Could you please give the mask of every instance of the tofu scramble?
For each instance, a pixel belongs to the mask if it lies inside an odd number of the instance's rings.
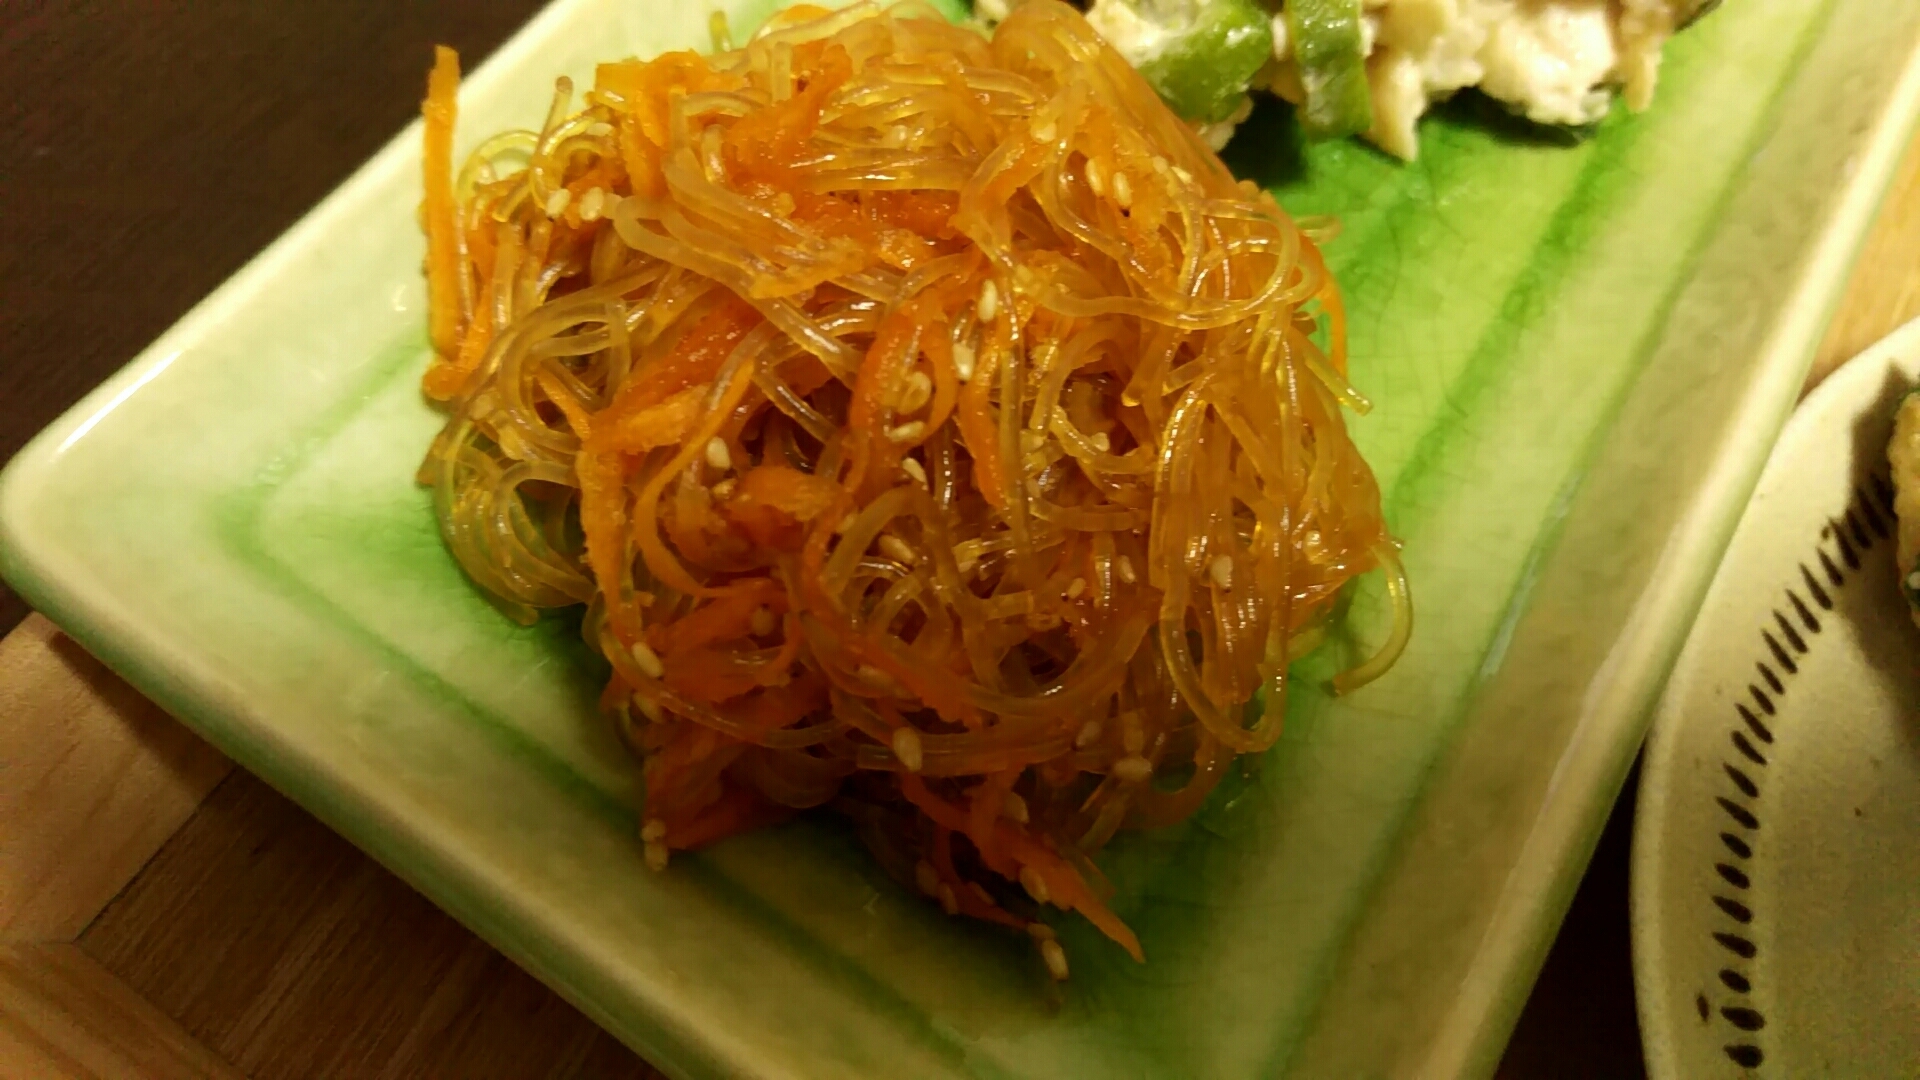
[[[1219,148],[1251,109],[1250,91],[1267,90],[1296,105],[1309,135],[1361,135],[1391,154],[1410,161],[1418,155],[1417,123],[1434,103],[1473,87],[1537,124],[1581,127],[1601,121],[1618,97],[1636,112],[1652,102],[1665,41],[1718,2],[1708,0],[1265,0],[1090,0],[1088,21],[1161,92],[1170,105]],[[978,0],[975,13],[988,23],[1004,17],[1009,0]]]

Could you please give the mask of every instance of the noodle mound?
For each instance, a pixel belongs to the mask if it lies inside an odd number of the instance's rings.
[[[424,105],[433,362],[424,389],[451,413],[423,468],[448,546],[471,577],[519,617],[586,603],[585,635],[613,666],[602,702],[644,765],[648,863],[815,806],[850,816],[887,870],[957,913],[1029,930],[1056,978],[1067,968],[1041,907],[1077,910],[1139,959],[1136,937],[1103,903],[1110,889],[1090,859],[1117,830],[1175,823],[1196,810],[1237,754],[1262,752],[1279,736],[1288,662],[1312,640],[1344,582],[1384,564],[1400,611],[1393,644],[1346,679],[1363,682],[1391,662],[1409,618],[1374,479],[1344,430],[1343,309],[1314,242],[1267,195],[1232,175],[1076,13],[1051,0],[1023,4],[988,38],[914,5],[786,12],[742,49],[604,64],[578,110],[563,78],[543,130],[494,136],[453,172],[455,58],[443,49]]]

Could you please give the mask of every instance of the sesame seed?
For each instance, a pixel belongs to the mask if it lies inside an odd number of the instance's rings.
[[[1076,577],[1068,584],[1065,595],[1068,600],[1076,599],[1085,592],[1087,584],[1084,578]]]
[[[1920,590],[1920,571],[1916,571],[1908,576],[1906,583],[1909,589]]]
[[[580,201],[579,210],[580,216],[583,221],[590,222],[598,219],[603,211],[606,195],[604,189],[596,186],[585,192]]]
[[[663,820],[655,818],[646,821],[641,832],[641,839],[647,843],[657,843],[664,840],[667,830],[667,826]]]
[[[1048,939],[1040,941],[1040,951],[1050,975],[1055,981],[1064,981],[1068,976],[1069,972],[1067,960],[1063,949],[1057,940]]]
[[[1004,813],[1006,817],[1020,824],[1027,824],[1030,820],[1028,807],[1024,798],[1014,791],[1007,791],[1004,798]]]
[[[1123,555],[1116,560],[1116,569],[1122,581],[1127,584],[1133,584],[1137,582],[1137,577],[1129,556]]]
[[[1023,430],[1020,434],[1020,442],[1023,452],[1031,453],[1038,450],[1046,444],[1046,436],[1041,432],[1030,430]]]
[[[861,681],[883,691],[889,691],[901,689],[897,681],[884,671],[873,665],[862,663],[855,670],[855,675]]]
[[[1050,893],[1043,877],[1030,866],[1023,866],[1019,873],[1019,880],[1022,886],[1037,903],[1044,904],[1050,902]]]
[[[901,468],[913,481],[921,485],[926,485],[928,481],[924,468],[917,459],[909,457],[901,460]]]
[[[652,679],[660,679],[664,674],[664,666],[658,654],[644,642],[635,642],[631,648],[631,654],[641,673]]]
[[[590,125],[586,130],[589,135],[602,138],[611,135],[615,130],[613,125],[603,121],[599,121]]]
[[[714,484],[711,489],[713,497],[717,500],[725,500],[731,498],[737,487],[737,481],[732,477],[728,477]]]
[[[1098,452],[1105,453],[1111,450],[1111,441],[1106,432],[1099,432],[1089,437],[1088,441]]]
[[[1215,586],[1222,590],[1229,590],[1232,585],[1232,562],[1228,556],[1222,555],[1212,560],[1208,569],[1210,577]]]
[[[904,414],[912,414],[919,411],[931,400],[933,385],[931,378],[923,371],[916,370],[908,376],[900,402],[899,411]]]
[[[890,534],[883,534],[878,538],[877,546],[882,554],[898,562],[911,566],[917,564],[919,557],[916,551],[904,541]]]
[[[976,355],[973,346],[964,342],[953,345],[953,357],[957,378],[962,383],[968,383],[974,375],[976,363]]]
[[[1153,769],[1151,762],[1143,757],[1136,755],[1122,758],[1114,762],[1111,771],[1113,776],[1125,782],[1138,782],[1146,780],[1152,775]]]
[[[1182,167],[1176,165],[1172,167],[1172,173],[1177,177],[1185,184],[1191,185],[1194,181],[1193,175]]]
[[[662,713],[659,705],[650,698],[636,694],[633,699],[634,703],[639,709],[642,714],[649,722],[656,723],[662,721]]]
[[[763,605],[754,609],[750,616],[749,623],[750,630],[754,636],[764,637],[772,634],[776,627],[776,619],[770,608]]]
[[[708,465],[717,470],[724,472],[730,470],[731,466],[730,451],[725,441],[718,437],[713,437],[708,442],[705,448],[705,457]]]
[[[924,438],[927,428],[925,422],[916,420],[890,428],[887,432],[888,439],[896,443],[909,443],[916,442]]]
[[[1132,192],[1129,177],[1123,172],[1116,172],[1112,179],[1112,188],[1115,200],[1122,209],[1130,208],[1132,201]]]
[[[942,883],[937,888],[937,897],[944,912],[950,916],[959,914],[959,907],[956,895],[949,885]]]
[[[1030,936],[1038,941],[1055,940],[1056,934],[1052,927],[1044,922],[1035,921],[1027,924],[1026,929]]]
[[[919,773],[923,764],[923,752],[921,740],[918,731],[911,727],[903,727],[895,730],[891,738],[893,752],[907,772]]]
[[[1100,720],[1096,719],[1087,721],[1080,729],[1074,739],[1074,745],[1076,749],[1084,749],[1098,739],[1102,732],[1102,724]]]
[[[1056,125],[1051,118],[1046,118],[1035,124],[1032,129],[1033,138],[1040,143],[1052,143],[1057,135]]]
[[[558,218],[565,212],[571,200],[571,192],[564,187],[553,192],[546,201],[544,207],[546,214],[549,218]]]
[[[982,286],[977,305],[978,318],[983,322],[992,322],[995,318],[999,304],[999,296],[996,284],[989,279]]]
[[[979,564],[979,556],[975,553],[969,552],[962,555],[956,555],[957,570],[963,575],[970,573]]]
[[[524,441],[516,428],[504,425],[499,427],[495,434],[495,441],[507,456],[516,460],[527,460],[530,456]]]
[[[1097,197],[1104,198],[1106,191],[1105,169],[1099,160],[1090,158],[1085,169],[1085,178],[1092,193]]]
[[[989,906],[995,906],[996,902],[990,892],[978,882],[969,882],[969,888],[973,895],[983,903]]]
[[[644,860],[649,869],[658,872],[666,869],[669,859],[669,848],[662,842],[647,842],[643,846]]]
[[[920,891],[930,897],[937,897],[940,884],[935,868],[926,860],[922,859],[917,862],[915,869],[915,882]]]

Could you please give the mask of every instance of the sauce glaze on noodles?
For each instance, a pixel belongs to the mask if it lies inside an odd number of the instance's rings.
[[[1071,8],[1043,0],[1020,5],[989,39],[919,6],[789,10],[743,48],[604,64],[580,104],[563,78],[542,131],[498,134],[452,168],[457,60],[442,49],[424,109],[433,362],[423,386],[451,415],[422,468],[449,547],[469,575],[518,617],[585,603],[585,633],[614,669],[602,702],[644,765],[647,860],[828,804],[850,816],[886,868],[954,912],[1030,930],[1056,978],[1067,968],[1040,908],[1076,909],[1139,959],[1138,940],[1104,903],[1109,889],[1090,857],[1119,829],[1161,826],[1192,814],[1237,755],[1265,751],[1279,735],[1289,662],[1312,640],[1345,582],[1384,565],[1398,612],[1393,640],[1350,684],[1384,671],[1404,641],[1411,615],[1373,477],[1344,430],[1342,407],[1365,405],[1345,382],[1343,308],[1312,237],[1251,183],[1237,180]]]

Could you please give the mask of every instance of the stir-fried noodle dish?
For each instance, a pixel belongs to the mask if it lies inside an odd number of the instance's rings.
[[[741,47],[603,64],[585,93],[561,78],[543,128],[486,138],[461,164],[452,158],[457,59],[441,50],[425,102],[425,220],[433,357],[423,388],[449,415],[422,468],[449,549],[474,581],[518,619],[585,604],[584,635],[612,666],[602,705],[644,767],[643,853],[648,863],[820,806],[849,818],[885,870],[948,911],[1031,933],[1055,978],[1068,970],[1043,908],[1077,911],[1137,959],[1143,955],[1092,858],[1118,830],[1160,827],[1194,813],[1238,755],[1263,752],[1280,734],[1289,663],[1316,640],[1344,583],[1376,567],[1387,572],[1396,625],[1380,655],[1340,678],[1357,686],[1393,662],[1412,618],[1374,479],[1346,432],[1342,409],[1365,405],[1346,382],[1342,303],[1313,238],[1252,183],[1238,180],[1072,8],[1035,0],[985,34],[917,5],[788,10]]]

